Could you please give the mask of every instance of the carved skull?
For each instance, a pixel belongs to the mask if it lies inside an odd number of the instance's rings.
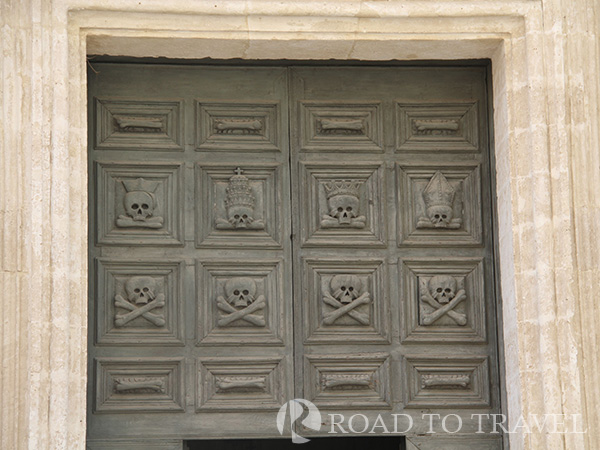
[[[455,297],[456,293],[457,283],[455,278],[451,276],[443,275],[433,276],[429,281],[429,289],[431,296],[435,298],[440,304],[444,304],[448,303]]]
[[[234,278],[228,280],[225,285],[225,290],[228,302],[235,307],[244,308],[254,302],[257,288],[254,280],[246,277],[240,277]]]
[[[124,201],[126,212],[134,221],[144,221],[153,215],[155,206],[155,201],[153,195],[145,191],[133,191],[125,194]]]
[[[337,195],[332,197],[328,200],[330,211],[330,216],[337,218],[340,224],[351,224],[352,220],[358,216],[359,206],[359,199],[352,195]]]
[[[145,276],[136,276],[128,279],[125,286],[129,301],[138,304],[144,304],[155,299],[156,295],[156,281],[153,277]]]
[[[246,206],[237,206],[236,205],[228,207],[228,214],[229,222],[236,228],[246,228],[254,221],[253,214],[253,208]]]
[[[339,301],[344,304],[347,304],[358,298],[361,293],[362,285],[361,279],[355,275],[335,275],[331,280],[330,284],[332,295]]]
[[[438,228],[447,228],[451,221],[453,217],[453,211],[452,207],[448,206],[440,205],[435,205],[427,208],[427,214],[433,225]]]

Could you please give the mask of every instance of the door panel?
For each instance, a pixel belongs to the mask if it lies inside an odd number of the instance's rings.
[[[470,413],[497,411],[499,404],[497,385],[495,311],[492,257],[491,211],[481,206],[490,204],[485,72],[484,68],[443,68],[304,67],[291,69],[291,144],[294,216],[295,300],[295,333],[296,365],[304,371],[296,379],[296,394],[313,402],[322,410],[349,415],[361,412],[373,422],[380,413],[404,413],[414,418],[413,434],[426,433],[430,424],[421,418],[422,409],[441,414],[456,413],[464,418],[463,432],[476,431]],[[305,428],[304,434],[319,434]]]
[[[414,418],[413,435],[427,433],[429,426],[420,413],[459,414],[464,420],[463,432],[478,431],[470,415],[499,412],[499,401],[488,132],[486,69],[479,67],[253,67],[148,65],[103,63],[89,79],[90,243],[90,332],[88,437],[93,449],[143,437],[146,441],[280,436],[274,419],[281,404],[294,397],[306,398],[321,408],[326,423],[319,432],[300,430],[302,435],[328,434],[328,413],[365,414],[372,422],[378,414],[405,414]]]
[[[278,435],[273,417],[280,405],[293,394],[292,333],[292,274],[287,87],[286,68],[244,68],[98,64],[98,74],[90,74],[90,167],[93,178],[90,183],[91,265],[94,269],[90,300],[90,407],[88,434],[90,440],[110,438],[167,438]]]

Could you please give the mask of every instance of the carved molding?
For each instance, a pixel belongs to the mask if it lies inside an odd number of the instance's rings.
[[[115,100],[94,98],[95,124],[94,146],[96,150],[159,151],[183,151],[182,138],[183,133],[182,104],[178,101],[165,102],[161,101],[135,100]]]
[[[397,122],[396,126],[397,134],[397,151],[438,151],[463,152],[480,152],[480,147],[478,127],[478,105],[476,101],[467,103],[431,104],[419,103],[412,104],[402,103],[397,104]]]

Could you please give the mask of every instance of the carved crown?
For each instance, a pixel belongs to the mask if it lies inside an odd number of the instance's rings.
[[[230,178],[228,186],[226,190],[227,194],[226,207],[239,206],[245,206],[250,208],[254,208],[255,198],[249,183],[249,180],[246,176],[242,174],[242,170],[238,168],[235,175]]]
[[[137,178],[136,180],[123,180],[122,182],[127,192],[140,191],[144,191],[149,193],[153,193],[156,189],[158,185],[158,181],[153,181],[145,180],[141,178]]]
[[[333,180],[328,182],[323,183],[326,194],[328,199],[340,195],[350,195],[358,198],[360,194],[359,191],[362,181],[352,180]]]
[[[431,179],[423,192],[423,198],[427,208],[434,206],[446,206],[451,207],[454,199],[455,191],[446,178],[440,171],[437,171]]]

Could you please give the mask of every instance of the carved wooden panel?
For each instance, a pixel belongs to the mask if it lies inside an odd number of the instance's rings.
[[[301,163],[300,205],[302,209],[303,231],[303,241],[305,246],[347,246],[349,241],[354,246],[386,246],[386,217],[384,203],[384,167],[378,164],[369,163],[340,165],[328,163]]]
[[[406,370],[406,396],[405,400],[407,408],[453,408],[462,407],[467,408],[490,407],[490,395],[488,357],[425,357],[408,355],[405,360]]]
[[[198,387],[197,410],[202,411],[206,410],[215,411],[254,411],[278,409],[285,401],[283,395],[285,391],[282,387],[285,379],[284,365],[277,359],[266,359],[251,357],[246,357],[233,359],[215,357],[213,358],[201,358],[198,363]]]
[[[404,342],[486,342],[486,300],[484,286],[484,271],[483,260],[476,258],[456,258],[448,257],[434,260],[416,259],[412,260],[401,259],[399,263],[403,288],[401,292],[402,314],[404,320],[403,337]]]
[[[305,384],[304,391],[305,397],[319,407],[327,408],[352,409],[388,409],[391,405],[391,392],[389,358],[387,354],[371,353],[367,355],[318,355],[305,356]]]
[[[104,440],[87,440],[86,450],[184,450],[183,441],[179,441],[147,440],[143,440],[138,438],[136,441],[128,440],[112,440],[108,441]]]
[[[278,113],[279,105],[264,102],[248,103],[210,103],[198,102],[197,107],[197,150],[221,150],[245,152],[250,151],[279,151],[278,142],[280,134],[278,127]]]
[[[95,162],[96,180],[96,212],[97,242],[101,245],[183,245],[181,192],[182,168],[180,164],[162,164],[143,162],[115,163],[107,163]]]
[[[95,136],[95,148],[99,150],[125,150],[146,151],[150,150],[165,151],[183,151],[183,122],[181,117],[182,105],[181,101],[118,100],[114,99],[101,99],[95,98]]]
[[[183,360],[179,358],[95,358],[95,412],[171,411],[175,412],[183,410],[184,386]]]
[[[305,306],[305,339],[307,343],[339,344],[362,343],[389,343],[389,301],[386,283],[387,279],[383,261],[370,259],[366,260],[345,261],[321,258],[304,261],[305,292],[306,298],[299,299]]]
[[[322,152],[350,152],[354,151],[383,152],[382,136],[381,103],[352,103],[341,101],[339,102],[301,102],[300,146],[303,151]]]
[[[397,103],[397,123],[396,127],[397,133],[397,151],[479,151],[478,120],[477,102],[418,104]]]
[[[398,241],[400,245],[438,246],[454,246],[481,245],[482,239],[480,168],[477,163],[446,164],[442,165],[397,165]]]
[[[222,247],[281,248],[281,210],[282,206],[280,168],[277,164],[241,164],[239,165],[217,165],[198,164],[196,168],[196,243],[198,247]]]
[[[182,263],[151,258],[144,261],[136,260],[116,260],[104,258],[96,260],[96,289],[95,297],[97,324],[97,344],[126,345],[132,346],[183,345],[183,332]]]
[[[232,260],[226,261],[201,261],[197,263],[198,315],[199,344],[208,345],[220,345],[243,346],[260,344],[265,345],[282,345],[283,325],[282,321],[285,311],[282,287],[283,279],[282,261],[278,260],[262,260],[257,258],[249,261]]]
[[[502,436],[491,436],[487,435],[483,436],[451,436],[445,435],[443,436],[431,436],[411,437],[407,438],[407,450],[463,450],[467,449],[472,450],[502,450]]]

